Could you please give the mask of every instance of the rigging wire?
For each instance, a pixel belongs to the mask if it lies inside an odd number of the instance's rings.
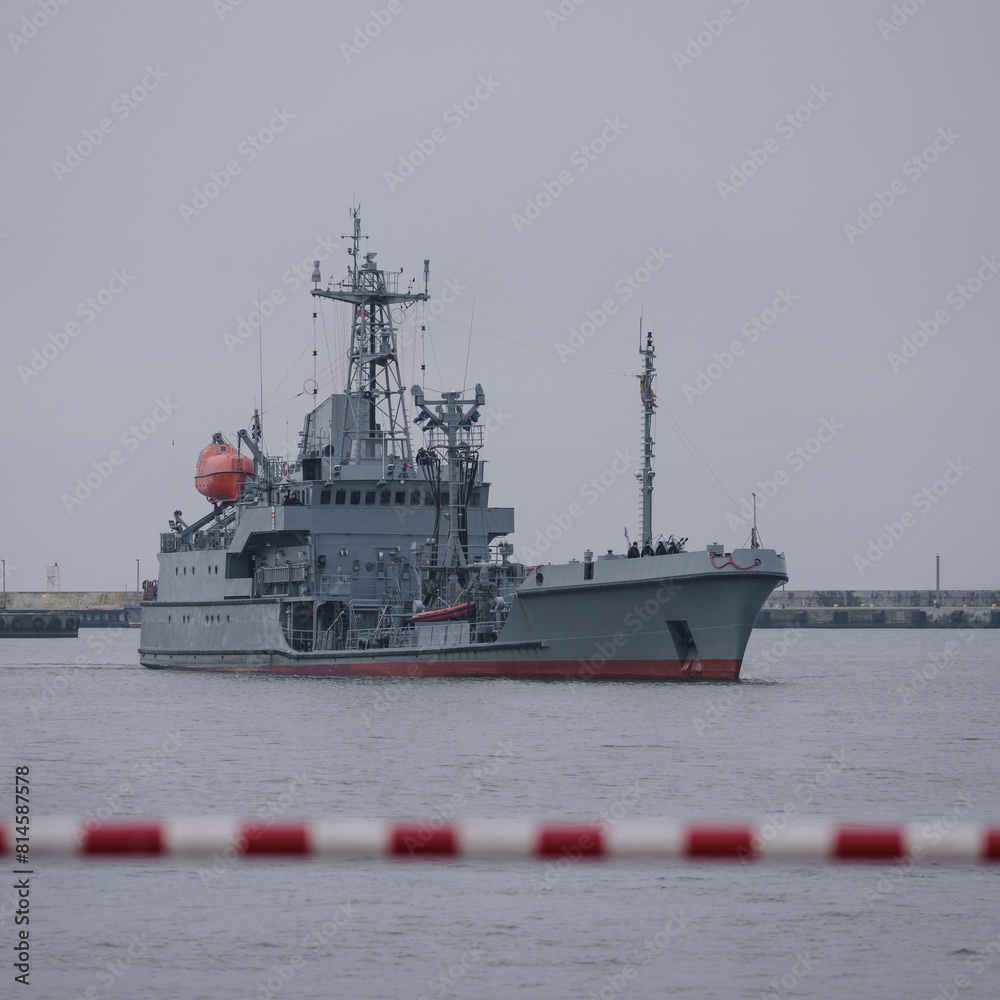
[[[665,413],[679,439],[696,463],[710,484],[727,502],[742,520],[743,516],[737,503],[701,453],[683,430],[674,416],[662,403],[658,408],[660,412]]]
[[[535,361],[554,365],[564,368],[578,368],[582,366],[591,369],[631,377],[634,373],[577,358],[563,358],[555,352],[511,338],[488,332],[480,329],[475,329],[478,335],[516,345],[541,354],[548,355],[555,360],[542,357],[535,357],[516,351],[499,347],[493,348],[517,356],[528,357]],[[438,322],[459,328],[460,324],[451,321],[440,319]],[[464,324],[460,327],[464,331]]]

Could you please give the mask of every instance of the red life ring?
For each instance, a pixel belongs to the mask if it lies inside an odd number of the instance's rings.
[[[282,476],[287,476],[289,467],[287,462],[283,462],[281,468]]]

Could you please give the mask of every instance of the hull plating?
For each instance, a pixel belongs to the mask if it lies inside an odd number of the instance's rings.
[[[703,660],[682,662],[674,660],[630,660],[610,661],[592,672],[577,661],[519,660],[426,661],[407,659],[390,661],[364,660],[251,664],[234,655],[231,662],[205,660],[194,662],[152,662],[155,658],[143,659],[147,666],[180,669],[332,677],[484,678],[552,680],[658,681],[734,681],[738,679],[742,660]]]

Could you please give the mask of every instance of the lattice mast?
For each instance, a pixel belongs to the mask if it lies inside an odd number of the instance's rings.
[[[407,305],[428,299],[429,261],[424,261],[424,292],[398,291],[400,273],[380,270],[375,263],[376,253],[370,252],[360,255],[360,241],[369,238],[361,232],[360,205],[351,210],[354,231],[341,237],[352,241],[348,251],[353,261],[347,279],[321,290],[318,261],[314,267],[312,295],[350,303],[353,307],[346,392],[352,409],[353,435],[351,461],[376,460],[392,454],[412,464],[412,450],[397,351],[397,336],[391,310],[394,305]]]

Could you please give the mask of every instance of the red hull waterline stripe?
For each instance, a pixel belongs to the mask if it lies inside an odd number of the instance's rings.
[[[181,818],[166,820],[135,820],[103,823],[41,818],[32,821],[29,848],[30,857],[112,858],[135,857],[288,857],[359,859],[390,858],[535,859],[539,858],[778,862],[796,864],[811,862],[886,862],[971,864],[1000,861],[1000,825],[960,823],[945,831],[925,822],[893,825],[852,825],[794,821],[779,830],[770,824],[686,824],[663,820],[628,820],[615,825],[523,820],[465,820],[443,825],[437,820],[316,820],[264,824],[251,820],[216,818]],[[0,857],[15,855],[14,822],[0,819]]]
[[[741,659],[708,659],[684,663],[674,660],[609,660],[604,662],[543,660],[518,660],[500,661],[478,660],[374,660],[256,665],[241,662],[234,656],[232,661],[183,662],[181,654],[174,654],[177,659],[153,663],[146,661],[146,665],[166,668],[318,676],[365,677],[547,679],[551,680],[734,681],[739,679]]]

